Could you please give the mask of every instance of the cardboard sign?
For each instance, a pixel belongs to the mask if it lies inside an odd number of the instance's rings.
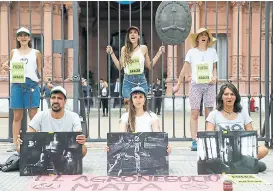
[[[223,190],[223,183],[220,175],[189,176],[133,176],[113,177],[103,176],[81,175],[70,175],[72,176],[64,175],[60,175],[58,176],[42,176],[34,177],[29,184],[29,191],[45,190],[50,191],[100,191],[114,191],[118,190],[129,191],[167,191],[172,189],[172,191],[180,191],[184,190],[201,191],[199,190],[208,191]]]
[[[24,69],[25,65],[24,62],[10,62],[11,68],[11,83],[25,83],[25,67]]]
[[[196,83],[198,84],[205,83],[209,83],[209,82],[211,78],[209,70],[209,65],[207,64],[197,64],[196,67],[196,73],[197,71],[196,76],[197,76]]]
[[[237,184],[270,184],[264,181],[264,180],[253,174],[235,174],[233,175],[227,175],[228,178],[232,181]]]

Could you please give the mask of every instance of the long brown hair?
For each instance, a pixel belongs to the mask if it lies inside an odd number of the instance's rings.
[[[17,34],[16,37],[16,47],[17,49],[21,48],[21,44],[20,43],[17,39],[17,38],[19,34]],[[28,47],[31,48],[32,48],[31,38],[30,41],[28,43]],[[29,36],[29,35],[28,34],[28,36]]]
[[[218,111],[222,111],[224,107],[223,101],[222,97],[224,93],[226,88],[228,88],[233,92],[236,97],[236,99],[234,103],[234,106],[233,111],[237,113],[241,112],[242,110],[241,101],[241,97],[238,90],[237,89],[233,84],[228,82],[228,83],[223,84],[220,89],[220,91],[216,98],[217,100],[217,104],[216,108]]]
[[[124,63],[125,67],[126,65],[131,63],[131,54],[133,51],[134,50],[133,45],[130,40],[129,37],[129,33],[130,31],[126,33],[125,42],[125,48],[124,59]],[[140,44],[140,40],[138,37],[138,41],[137,45],[138,44],[137,46],[141,45]],[[135,29],[130,29],[133,30]]]
[[[131,95],[129,102],[129,109],[128,113],[129,111],[128,119],[127,132],[135,132],[135,126],[136,122],[135,124],[136,115],[135,106],[133,104],[132,97]],[[145,102],[143,108],[143,109],[146,113],[147,109],[148,111],[147,106],[147,99],[145,95],[144,94],[145,98]]]

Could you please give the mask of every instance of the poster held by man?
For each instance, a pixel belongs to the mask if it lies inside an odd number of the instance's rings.
[[[79,132],[57,132],[53,133],[41,132],[30,133],[21,134],[23,142],[21,146],[20,153],[20,176],[50,175],[69,175],[82,174],[82,145],[76,143],[76,136],[82,134]]]

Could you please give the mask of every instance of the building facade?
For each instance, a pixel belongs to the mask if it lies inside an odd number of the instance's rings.
[[[261,93],[264,94],[265,70],[265,54],[269,55],[269,71],[272,71],[272,48],[266,54],[265,49],[265,33],[269,33],[270,39],[268,43],[272,47],[272,9],[270,13],[270,30],[265,32],[265,3],[253,2],[249,6],[249,2],[205,2],[201,1],[195,2],[189,1],[188,4],[191,11],[192,19],[191,33],[202,27],[209,28],[217,39],[216,47],[219,56],[218,71],[219,83],[230,79],[235,83],[239,82],[240,91],[241,95],[247,95],[250,87],[250,95],[259,95],[261,86]],[[101,78],[114,82],[119,75],[119,72],[112,63],[108,65],[108,57],[105,50],[106,46],[111,43],[116,47],[118,43],[116,39],[120,28],[121,34],[132,24],[141,28],[143,41],[148,47],[151,57],[155,55],[162,43],[158,37],[155,28],[155,14],[160,2],[147,2],[134,2],[129,10],[129,5],[120,5],[116,2],[93,2],[79,2],[78,6],[79,27],[79,60],[81,74],[86,77],[88,72],[92,75],[93,87],[97,89],[96,82]],[[22,26],[30,29],[33,47],[42,51],[44,65],[43,69],[44,79],[51,77],[56,84],[64,81],[70,95],[72,96],[73,54],[73,49],[66,49],[63,54],[53,52],[53,40],[73,40],[73,21],[72,2],[67,1],[63,2],[6,2],[2,1],[0,17],[0,54],[1,64],[8,60],[9,51],[16,47],[16,31]],[[147,72],[148,83],[153,83],[157,77],[162,77],[162,73],[166,74],[168,86],[166,95],[171,95],[172,81],[176,82],[184,62],[184,57],[188,50],[192,47],[188,37],[183,44],[174,47],[174,57],[172,46],[166,45],[166,53],[163,59],[163,66],[160,59],[152,71]],[[8,96],[8,73],[0,69],[0,88],[7,91],[1,91],[1,96]],[[188,85],[186,85],[186,96],[188,93]],[[183,89],[178,94],[183,95]],[[269,74],[269,82],[272,79]]]

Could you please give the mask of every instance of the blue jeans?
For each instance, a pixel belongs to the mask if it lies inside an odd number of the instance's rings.
[[[137,86],[143,87],[147,94],[148,92],[148,88],[147,81],[145,77],[145,76],[144,72],[143,74],[133,75],[126,75],[125,73],[124,77],[122,90],[122,94],[125,99],[129,99],[130,97],[130,95],[131,89]]]
[[[24,83],[13,83],[11,86],[10,104],[10,108],[13,109],[22,109],[39,108],[40,104],[40,88],[38,83],[28,78],[26,78],[26,82]]]

